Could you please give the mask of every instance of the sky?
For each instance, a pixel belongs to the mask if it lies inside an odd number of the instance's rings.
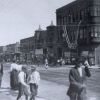
[[[22,39],[29,37],[34,36],[34,33],[38,28],[40,24],[41,28],[45,30],[47,26],[49,26],[52,20],[53,21],[55,26],[56,24],[56,9],[61,7],[75,0],[0,0],[0,46],[4,46],[10,44],[18,42]]]

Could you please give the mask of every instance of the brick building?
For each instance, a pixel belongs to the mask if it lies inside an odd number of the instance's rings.
[[[30,37],[23,39],[20,40],[20,50],[21,54],[20,58],[21,56],[21,61],[24,62],[28,62],[28,63],[32,62],[34,54],[34,48],[35,50],[34,46],[35,48],[35,42],[33,41],[35,41],[33,36],[31,37]]]
[[[62,50],[62,54],[65,53],[64,56],[66,56],[70,58],[76,55],[77,57],[77,53],[82,56],[87,56],[89,59],[90,63],[92,63],[99,64],[100,62],[100,52],[99,54],[100,49],[99,44],[100,46],[100,0],[76,0],[56,10],[57,26],[58,27],[60,27],[60,33],[62,36],[65,35],[64,38],[65,36],[67,46],[64,48],[63,47]],[[64,49],[67,51],[65,52],[64,53]]]
[[[39,27],[35,32],[34,36],[35,42],[35,54],[34,52],[35,56],[35,63],[36,61],[39,65],[39,63],[44,63],[44,59],[46,54],[46,32],[47,34],[46,30],[42,30],[40,26]]]
[[[15,61],[20,60],[20,46],[19,42],[18,42],[4,46],[3,47],[3,59],[8,62],[10,62],[14,60],[17,60]]]

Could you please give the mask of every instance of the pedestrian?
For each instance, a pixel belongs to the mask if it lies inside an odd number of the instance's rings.
[[[25,95],[25,99],[28,100],[29,93],[28,90],[28,86],[26,82],[27,81],[26,76],[26,74],[27,70],[25,66],[22,66],[22,70],[19,72],[18,77],[18,83],[19,81],[18,89],[18,93],[17,100],[19,100],[23,94]]]
[[[0,63],[0,89],[1,87],[2,80],[3,74],[3,63]]]
[[[35,66],[32,66],[31,69],[31,73],[29,77],[29,82],[31,95],[30,100],[35,100],[35,98],[38,92],[38,88],[40,79],[40,75],[38,71],[37,71]]]
[[[61,56],[60,61],[60,66],[62,66],[62,62],[63,60]]]
[[[69,76],[69,80],[70,84],[69,88],[67,92],[67,94],[70,98],[70,100],[86,100],[86,86],[85,81],[86,83],[86,77],[90,77],[91,75],[88,67],[86,64],[83,68],[83,63],[82,65],[83,61],[80,59],[79,58],[76,62],[76,63],[75,67],[70,70]]]
[[[45,62],[45,67],[47,70],[49,66],[48,65],[48,59],[46,57]]]
[[[14,60],[12,64],[11,63],[10,74],[10,83],[11,89],[16,90],[18,89],[18,74],[21,69],[21,65],[18,65]]]
[[[86,65],[86,66],[90,67],[90,65],[87,58],[85,56],[84,61],[84,65]]]

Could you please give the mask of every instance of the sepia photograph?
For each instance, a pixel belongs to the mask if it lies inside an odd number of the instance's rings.
[[[0,100],[100,100],[100,0],[0,0]]]

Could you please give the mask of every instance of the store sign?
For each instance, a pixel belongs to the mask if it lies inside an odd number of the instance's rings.
[[[43,54],[43,49],[36,49],[35,52],[35,54]]]

